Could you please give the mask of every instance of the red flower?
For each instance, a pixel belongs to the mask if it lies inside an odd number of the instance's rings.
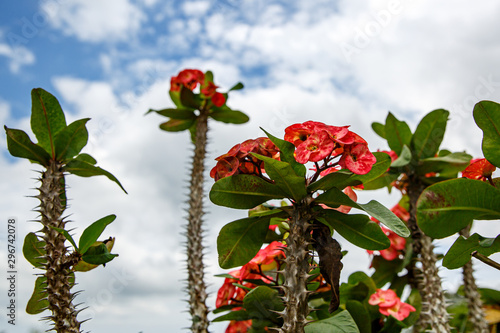
[[[414,307],[409,304],[402,302],[401,302],[399,298],[396,303],[396,304],[391,307],[379,307],[379,309],[380,313],[386,316],[392,316],[397,320],[401,321],[408,317],[410,313],[416,311]]]
[[[410,213],[403,207],[398,203],[399,204],[397,204],[391,208],[391,211],[404,222],[408,222],[408,221],[410,217]]]
[[[254,140],[252,139],[247,140],[240,144],[233,146],[227,153],[216,158],[217,164],[210,172],[210,176],[217,181],[222,178],[238,174],[254,174],[260,177],[265,171],[263,162],[249,154],[254,153],[279,160],[279,151],[269,138],[261,137]]]
[[[278,241],[273,241],[267,246],[263,249],[259,250],[256,256],[249,262],[262,266],[259,268],[263,271],[267,271],[275,269],[278,265],[278,261],[285,257],[283,250],[284,244]]]
[[[201,90],[201,93],[207,97],[207,98],[211,98],[215,93],[218,86],[213,83],[214,82],[209,81]]]
[[[182,84],[187,88],[191,90],[194,90],[198,84],[202,84],[204,81],[204,73],[199,70],[193,69],[185,69],[178,74],[176,80],[177,81]]]
[[[335,145],[328,135],[325,131],[320,131],[322,132],[312,134],[304,141],[298,146],[295,152],[297,162],[304,164],[310,161],[312,162],[316,162],[320,161],[330,155]]]
[[[368,173],[371,169],[376,160],[375,156],[370,152],[366,143],[354,143],[354,144],[345,146],[343,155],[339,161],[339,165],[343,168],[349,169],[352,172],[356,174],[364,174]]]
[[[392,316],[396,319],[400,321],[404,319],[409,316],[410,312],[417,311],[414,307],[409,304],[402,302],[393,290],[390,289],[386,290],[378,289],[375,293],[370,296],[368,303],[371,305],[379,305],[379,312],[383,315],[388,316]]]
[[[474,179],[484,181],[490,181],[492,174],[497,168],[484,158],[481,159],[476,159],[472,160],[469,166],[462,172],[462,176],[470,179]]]
[[[217,92],[215,92],[213,96],[211,98],[212,103],[217,107],[221,107],[222,106],[225,104],[226,100],[225,96],[221,93]]]

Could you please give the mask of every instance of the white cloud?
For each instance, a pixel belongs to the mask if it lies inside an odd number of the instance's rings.
[[[190,16],[194,16],[198,17],[204,15],[210,7],[210,2],[208,1],[187,1],[182,4],[182,6],[183,10],[186,15]]]
[[[9,62],[9,68],[11,72],[15,74],[19,72],[20,68],[23,66],[34,64],[36,59],[34,53],[30,51],[30,50],[23,46],[18,46],[12,47],[9,45],[4,43],[0,43],[0,56],[3,56],[7,58]]]
[[[64,34],[76,37],[82,41],[89,42],[104,42],[109,43],[119,41],[128,41],[136,37],[146,17],[140,8],[128,0],[110,0],[106,1],[92,0],[69,0],[62,3],[56,3],[56,0],[42,2],[42,9],[49,14],[50,20],[53,27],[61,30]]]

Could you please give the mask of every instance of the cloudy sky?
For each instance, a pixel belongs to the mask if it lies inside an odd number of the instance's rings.
[[[90,141],[84,151],[96,157],[99,165],[113,173],[130,193],[126,196],[116,185],[103,177],[83,178],[68,176],[69,213],[77,234],[93,221],[114,212],[119,218],[105,230],[104,237],[116,236],[115,252],[121,256],[105,267],[77,276],[78,288],[86,291],[76,298],[90,308],[81,314],[82,319],[93,317],[83,328],[95,332],[178,332],[189,325],[182,289],[185,269],[182,238],[191,147],[187,133],[171,134],[159,130],[160,116],[143,114],[150,108],[165,108],[172,105],[168,97],[169,78],[185,68],[213,70],[216,83],[224,90],[241,80],[246,89],[231,94],[228,105],[247,113],[252,120],[244,125],[210,124],[208,169],[212,167],[214,158],[245,139],[262,136],[259,126],[280,137],[287,125],[308,120],[320,121],[333,125],[348,125],[368,141],[372,150],[387,148],[369,127],[373,121],[384,121],[389,110],[414,128],[423,115],[436,108],[444,108],[452,112],[443,147],[480,156],[481,131],[475,126],[471,115],[473,104],[482,99],[500,101],[500,2],[485,0],[478,4],[465,1],[395,0],[316,1],[212,0],[187,1],[129,0],[61,0],[31,1],[2,1],[0,10],[0,123],[29,132],[30,90],[40,86],[58,97],[69,121],[89,117]],[[18,319],[16,327],[7,327],[6,332],[28,332],[32,329],[46,329],[37,316],[29,316],[23,312],[33,288],[36,272],[21,257],[22,240],[28,232],[37,230],[37,224],[26,222],[36,218],[34,193],[38,167],[26,161],[9,157],[4,136],[0,136],[0,173],[1,243],[5,245],[7,217],[15,217],[18,222]],[[244,216],[246,212],[217,207],[207,202],[206,237],[210,307],[214,308],[214,294],[223,280],[212,275],[224,272],[217,265],[215,242],[219,230],[225,223]],[[343,281],[355,270],[368,270],[369,262],[364,250],[350,248],[344,240],[343,245],[350,251],[344,262]],[[499,288],[498,272],[477,263],[479,285]],[[374,198],[389,206],[397,202],[398,196],[379,191],[360,194],[361,203]],[[445,287],[452,291],[460,281],[458,272],[441,269]],[[482,222],[478,229],[485,236],[496,236],[500,231],[496,222]],[[2,290],[0,300],[3,309],[8,299]],[[7,251],[2,244],[0,254],[4,263]],[[212,326],[213,331],[222,332],[224,324]],[[440,243],[448,247],[454,239],[446,239]],[[2,314],[0,330],[7,326]]]

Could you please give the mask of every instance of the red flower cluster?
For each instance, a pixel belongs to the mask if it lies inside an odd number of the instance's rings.
[[[217,163],[215,167],[211,169],[210,175],[215,181],[232,175],[241,174],[252,174],[260,176],[265,172],[264,166],[264,162],[252,156],[250,153],[254,153],[279,160],[279,150],[271,141],[271,140],[265,137],[261,137],[254,140],[252,139],[247,140],[240,144],[233,146],[227,153],[216,158]]]
[[[370,296],[368,303],[371,305],[379,305],[379,312],[383,315],[388,316],[392,316],[397,320],[401,321],[408,317],[410,313],[416,311],[414,307],[409,304],[402,302],[395,292],[390,289],[386,290],[378,289],[375,293]]]
[[[254,289],[256,285],[246,281],[247,279],[254,280],[261,280],[268,284],[273,281],[272,277],[266,276],[263,272],[276,269],[279,265],[279,261],[283,259],[285,255],[282,250],[285,245],[278,241],[274,241],[263,249],[261,249],[253,259],[239,269],[228,273],[234,278],[226,278],[223,284],[217,293],[216,308],[226,305],[241,305],[245,296],[249,290],[241,288],[234,286],[235,283]],[[251,326],[251,320],[245,321],[231,321],[226,330],[226,333],[238,332],[245,333]],[[242,309],[240,307],[234,307],[233,311]]]
[[[381,227],[382,230],[390,240],[390,244],[389,248],[379,251],[380,255],[386,260],[391,261],[399,257],[402,252],[401,251],[405,249],[406,245],[406,239],[398,235],[389,229],[382,226]],[[397,204],[390,210],[403,221],[407,222],[410,216],[409,212],[399,204]],[[368,254],[373,254],[375,251],[367,250]],[[378,223],[379,221],[373,218],[371,219]]]
[[[474,179],[484,181],[490,181],[493,173],[497,168],[484,158],[480,159],[475,159],[471,161],[469,166],[462,172],[462,176],[470,179]]]
[[[221,93],[216,91],[217,87],[213,82],[209,81],[205,81],[205,76],[203,72],[199,70],[193,69],[186,69],[181,71],[178,75],[171,78],[171,86],[170,90],[174,92],[180,91],[181,85],[193,91],[199,83],[201,87],[201,92],[206,98],[210,98],[213,104],[217,107],[223,106],[226,100],[225,96]]]
[[[205,76],[203,72],[199,70],[193,69],[186,69],[181,71],[178,75],[171,78],[171,86],[170,91],[179,91],[182,85],[191,90],[194,90],[198,84],[203,84]]]
[[[333,157],[341,156],[337,164],[357,174],[365,174],[369,172],[376,159],[372,153],[368,150],[367,142],[357,134],[348,130],[348,126],[337,127],[335,126],[329,126],[319,122],[309,121],[301,124],[295,124],[290,126],[285,129],[285,135],[284,139],[294,144],[296,148],[295,155],[297,162],[304,164],[308,162],[318,162],[324,159],[327,164]]]

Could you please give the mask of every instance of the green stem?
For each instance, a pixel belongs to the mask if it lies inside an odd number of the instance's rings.
[[[499,270],[500,270],[500,264],[489,258],[481,254],[476,251],[474,251],[471,255],[477,259],[490,266]]]

